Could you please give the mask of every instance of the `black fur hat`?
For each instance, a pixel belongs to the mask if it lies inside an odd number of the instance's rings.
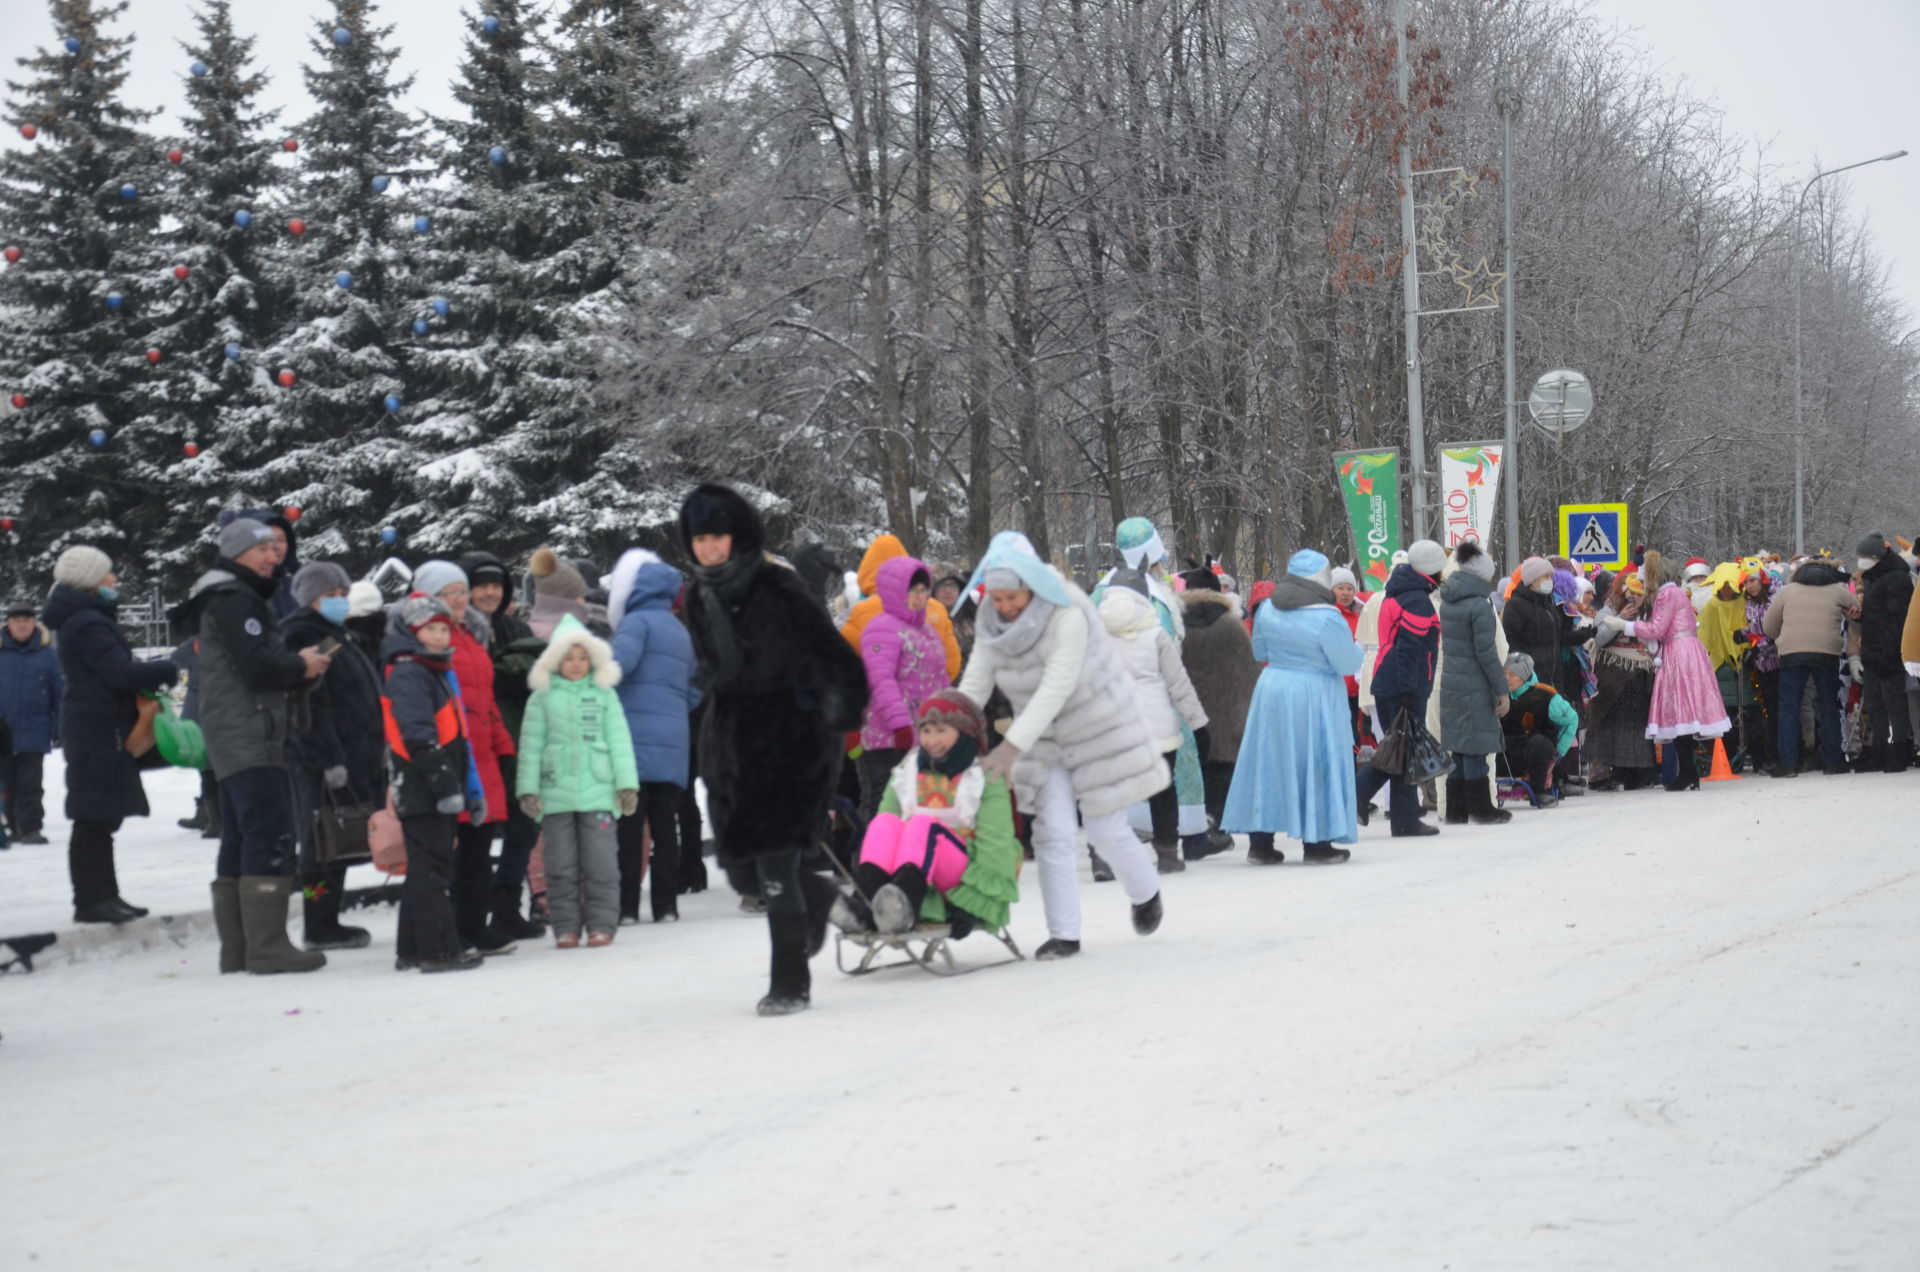
[[[760,515],[747,500],[735,491],[723,485],[709,483],[698,486],[686,499],[679,515],[679,527],[682,544],[691,556],[691,541],[698,535],[727,534],[732,536],[734,556],[763,552],[765,545],[765,529]]]

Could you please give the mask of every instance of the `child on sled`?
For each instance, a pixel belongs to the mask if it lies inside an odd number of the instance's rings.
[[[867,829],[853,873],[856,894],[839,898],[829,917],[847,932],[906,933],[918,922],[948,925],[955,940],[979,926],[993,933],[1004,927],[1018,894],[1017,877],[1022,853],[1015,836],[1012,798],[1004,778],[988,774],[979,761],[987,749],[985,719],[979,707],[960,691],[947,688],[924,700],[916,718],[918,745],[890,772],[877,814]]]

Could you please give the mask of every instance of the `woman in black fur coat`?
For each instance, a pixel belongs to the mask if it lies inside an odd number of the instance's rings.
[[[694,563],[686,600],[686,618],[706,683],[700,746],[700,774],[706,785],[718,856],[736,890],[765,901],[772,949],[770,992],[757,1004],[760,1015],[785,1015],[808,1007],[810,988],[808,960],[824,943],[826,916],[838,891],[827,879],[800,869],[801,856],[823,832],[842,757],[843,733],[858,727],[867,701],[867,681],[860,658],[835,629],[822,604],[793,569],[766,553],[763,521],[747,501],[726,486],[702,485],[689,496],[680,512],[680,537]]]

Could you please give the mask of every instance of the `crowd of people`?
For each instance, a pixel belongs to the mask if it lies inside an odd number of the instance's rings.
[[[1790,779],[1804,769],[1902,771],[1912,762],[1920,636],[1909,545],[1870,534],[1852,562],[1758,553],[1713,565],[1640,548],[1617,573],[1529,555],[1504,576],[1478,544],[1411,543],[1374,593],[1317,549],[1294,552],[1282,576],[1241,589],[1217,561],[1179,570],[1155,526],[1135,517],[1116,527],[1114,566],[1086,592],[1009,531],[969,570],[924,562],[883,534],[849,576],[817,545],[775,556],[753,503],[725,486],[699,486],[678,518],[687,572],[638,547],[605,572],[542,547],[520,573],[485,549],[357,580],[333,561],[300,562],[294,523],[268,509],[223,513],[207,568],[170,616],[185,639],[168,659],[139,659],[117,623],[114,562],[92,546],[65,550],[44,603],[10,604],[0,645],[6,832],[16,844],[44,844],[43,756],[64,745],[75,921],[120,924],[148,913],[119,894],[113,842],[126,819],[150,815],[143,784],[165,695],[185,673],[183,717],[198,723],[206,760],[193,827],[218,842],[211,896],[223,972],[311,972],[371,937],[341,920],[350,841],[386,810],[406,849],[394,965],[429,973],[474,969],[550,932],[556,948],[603,947],[640,918],[644,882],[654,923],[677,920],[677,897],[706,888],[705,835],[744,909],[765,915],[771,955],[764,1015],[803,1010],[828,928],[887,937],[1003,930],[1033,860],[1048,932],[1040,960],[1081,952],[1081,840],[1095,881],[1118,881],[1140,935],[1163,922],[1163,878],[1247,840],[1247,862],[1325,864],[1346,862],[1382,791],[1393,837],[1433,836],[1446,824],[1498,824],[1596,790],[1692,790],[1715,761]],[[286,930],[294,887],[303,895],[301,941]],[[1437,777],[1423,783],[1408,755],[1425,747]]]

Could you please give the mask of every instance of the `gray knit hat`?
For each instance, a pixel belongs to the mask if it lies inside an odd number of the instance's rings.
[[[307,609],[324,593],[337,589],[348,589],[351,585],[351,578],[341,566],[330,562],[314,562],[304,566],[294,575],[290,587],[292,598],[300,609]]]
[[[457,564],[441,559],[433,559],[416,568],[412,580],[412,590],[436,597],[446,587],[456,583],[464,585],[468,583],[467,575]]]
[[[1505,670],[1524,679],[1533,676],[1535,672],[1535,664],[1533,658],[1525,652],[1515,651],[1510,653],[1505,663]]]
[[[259,544],[272,541],[273,537],[272,531],[262,522],[248,518],[236,518],[220,528],[218,539],[218,551],[222,559],[233,560]]]
[[[105,552],[93,547],[83,545],[69,548],[57,559],[54,570],[54,581],[81,591],[92,591],[100,587],[107,575],[112,572],[112,562]]]
[[[1436,541],[1429,539],[1421,539],[1410,545],[1407,550],[1409,564],[1419,573],[1430,576],[1438,576],[1444,568],[1447,559],[1445,549]]]

